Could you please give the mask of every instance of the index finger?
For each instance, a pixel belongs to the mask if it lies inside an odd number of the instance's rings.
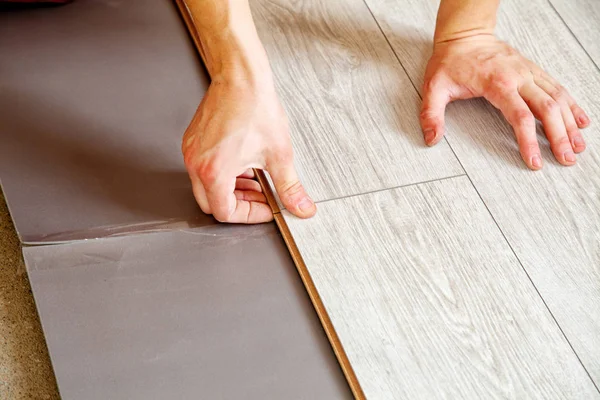
[[[222,175],[212,182],[203,182],[206,194],[207,201],[213,216],[220,222],[231,222],[230,219],[236,208],[236,199],[234,194],[236,177],[226,177]]]
[[[273,220],[273,214],[264,194],[253,190],[236,190],[236,177],[226,178],[222,175],[206,188],[206,197],[213,215],[219,222],[251,224],[267,222]]]

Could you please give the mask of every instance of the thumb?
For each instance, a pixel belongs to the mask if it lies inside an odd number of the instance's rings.
[[[438,84],[434,85],[432,80],[425,84],[425,88],[423,97],[423,101],[420,116],[420,121],[424,136],[425,142],[428,146],[432,146],[438,143],[442,138],[444,134],[444,116],[446,105],[451,101],[449,92],[445,87]]]
[[[302,218],[309,218],[316,214],[316,205],[308,195],[299,180],[294,166],[292,157],[288,157],[281,161],[269,164],[268,171],[272,178],[275,188],[280,199],[286,209],[296,216]]]

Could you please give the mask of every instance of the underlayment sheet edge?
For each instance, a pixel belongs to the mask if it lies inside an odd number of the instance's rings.
[[[255,169],[255,173],[260,184],[274,213],[274,218],[278,228],[283,237],[300,277],[313,305],[346,379],[355,398],[361,400],[366,398],[332,323],[308,270],[296,245],[288,226],[283,217],[264,171]],[[177,6],[198,52],[200,53],[200,45],[199,38],[187,6],[183,0],[174,0]]]

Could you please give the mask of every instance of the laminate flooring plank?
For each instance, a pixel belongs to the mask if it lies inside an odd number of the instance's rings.
[[[275,76],[279,93],[290,120],[293,142],[299,173],[311,196],[318,201],[462,174],[462,170],[446,143],[435,149],[427,149],[424,144],[418,118],[419,110],[418,95],[406,75],[362,0],[336,1],[305,0],[301,1],[274,0],[258,0],[250,3],[259,34],[266,48]],[[363,30],[356,29],[357,25],[367,27]]]
[[[9,56],[2,57],[0,70],[0,178],[10,211],[21,240],[29,243],[77,240],[145,230],[216,224],[215,219],[202,213],[194,199],[181,153],[181,138],[208,86],[208,79],[175,5],[169,0],[136,0],[128,1],[98,0],[73,2],[62,6],[0,12],[0,54]]]
[[[599,394],[508,245],[467,177],[458,177],[324,202],[314,219],[300,220],[283,210],[286,221],[365,394],[367,399],[431,398],[490,399],[494,398],[585,399],[600,398]]]
[[[549,0],[550,2],[587,52],[594,61],[596,65],[600,68],[600,1],[596,0]]]
[[[600,192],[600,101],[600,73],[550,5],[544,0],[519,1],[507,0],[502,2],[498,19],[497,33],[561,82],[571,93],[592,119],[592,125],[583,132],[588,145],[586,151],[578,156],[578,163],[572,167],[562,167],[556,162],[540,129],[539,136],[545,165],[543,170],[535,172],[527,170],[521,160],[512,131],[499,112],[483,100],[464,101],[451,104],[447,111],[447,139],[513,249],[596,384],[600,387]],[[437,1],[390,1],[368,0],[369,5],[415,85],[421,88],[424,69],[430,53],[437,5]]]

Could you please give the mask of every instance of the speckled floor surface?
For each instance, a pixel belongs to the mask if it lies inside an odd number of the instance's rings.
[[[60,399],[40,324],[23,261],[19,242],[10,217],[2,192],[0,190],[0,400],[25,399]]]

